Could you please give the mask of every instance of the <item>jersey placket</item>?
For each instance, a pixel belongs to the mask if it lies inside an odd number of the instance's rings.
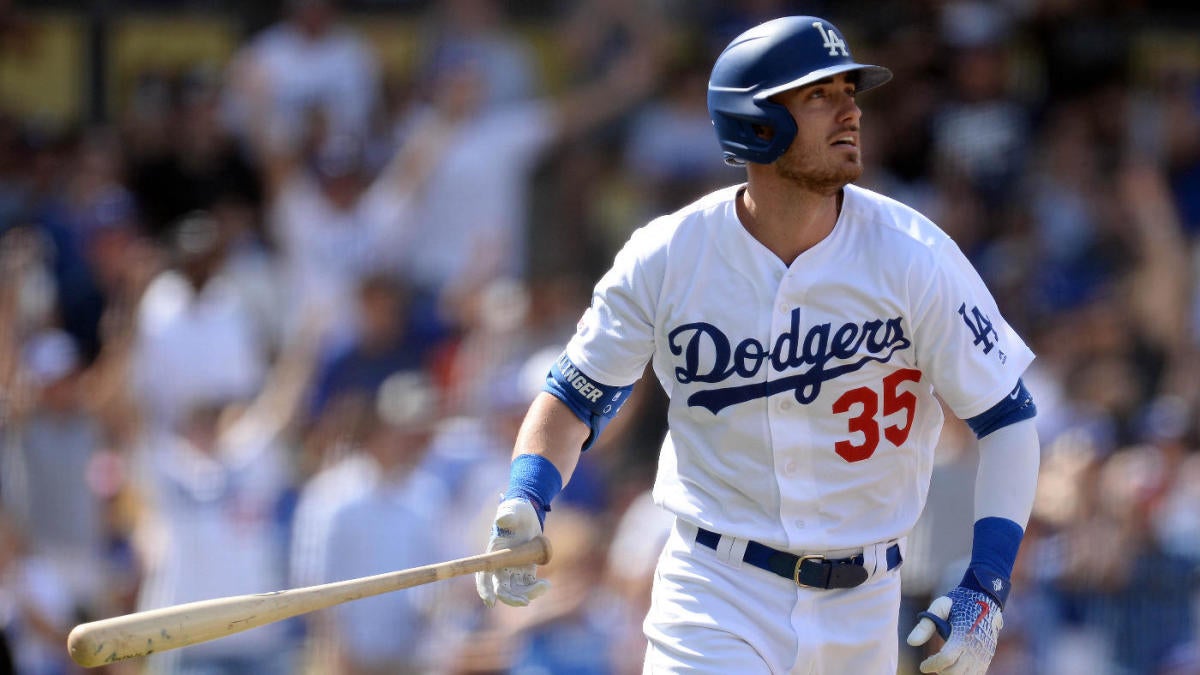
[[[766,407],[772,454],[780,500],[779,518],[790,548],[800,541],[811,540],[811,529],[818,524],[815,520],[818,504],[806,502],[804,498],[817,493],[811,453],[807,451],[805,439],[811,438],[811,425],[803,405],[799,403],[794,391],[784,391],[771,396]],[[805,314],[803,306],[804,291],[796,272],[790,269],[776,272],[776,290],[771,310],[771,334],[775,339],[768,347],[774,350],[782,336],[792,332],[793,314],[798,313],[799,329],[791,339],[801,341],[804,334]],[[767,368],[767,381],[770,382],[796,374],[796,370]],[[796,349],[800,350],[801,344],[797,342]]]

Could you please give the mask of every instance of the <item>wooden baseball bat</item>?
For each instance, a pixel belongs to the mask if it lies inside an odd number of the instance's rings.
[[[548,562],[552,553],[549,542],[543,535],[515,547],[410,569],[319,585],[266,593],[225,597],[149,610],[78,625],[69,634],[67,644],[72,659],[81,666],[92,667],[208,641],[281,620],[363,598],[476,572]]]

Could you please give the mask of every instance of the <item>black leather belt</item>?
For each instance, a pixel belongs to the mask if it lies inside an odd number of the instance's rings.
[[[754,541],[749,541],[742,558],[744,562],[791,580],[800,586],[827,589],[856,587],[866,581],[869,575],[864,565],[863,554],[841,559],[829,559],[821,555],[797,555],[772,548]],[[699,527],[696,542],[716,551],[722,535]],[[899,544],[893,544],[886,550],[887,570],[898,568],[902,562]]]

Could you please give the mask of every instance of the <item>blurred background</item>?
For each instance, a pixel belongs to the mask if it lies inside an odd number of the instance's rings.
[[[988,281],[1005,315],[1039,355],[1025,379],[1038,402],[1043,458],[1038,500],[1019,560],[994,674],[1200,674],[1200,164],[1200,11],[1194,3],[1146,0],[884,0],[864,3],[688,0],[343,0],[100,0],[72,2],[0,0],[0,673],[75,674],[63,644],[75,623],[167,604],[304,585],[424,564],[482,551],[519,419],[588,302],[589,290],[635,227],[743,174],[722,164],[703,100],[710,63],[731,37],[760,21],[791,13],[821,14],[842,28],[859,61],[890,66],[896,80],[863,98],[866,171],[861,182],[922,210],[954,237]],[[669,522],[647,499],[663,428],[664,397],[651,376],[583,462],[546,523],[557,557],[545,571],[555,588],[530,608],[484,610],[466,578],[367,600],[195,647],[106,667],[109,674],[639,673],[651,570]],[[908,543],[901,626],[959,579],[968,555],[976,449],[966,425],[950,422],[942,437],[927,511]],[[913,673],[922,655],[902,645],[902,673]]]

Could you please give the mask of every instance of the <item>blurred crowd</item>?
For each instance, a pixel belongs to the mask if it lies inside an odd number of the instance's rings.
[[[416,25],[415,67],[392,73],[348,20],[351,10],[326,0],[288,0],[267,27],[249,31],[230,62],[142,75],[108,123],[58,126],[0,111],[0,673],[74,674],[64,646],[68,629],[82,621],[198,599],[308,585],[437,562],[482,551],[519,422],[619,245],[648,219],[742,176],[722,163],[704,104],[707,71],[720,48],[745,28],[781,14],[816,13],[839,24],[860,61],[890,66],[896,80],[864,98],[865,184],[920,209],[951,234],[984,275],[1006,316],[1039,355],[1025,379],[1038,404],[1043,456],[1039,496],[1016,570],[994,674],[1180,675],[1200,673],[1200,67],[1200,11],[1184,3],[1125,0],[885,0],[870,3],[572,0],[534,17],[498,0],[380,4],[369,11],[403,13]],[[381,596],[186,649],[104,667],[109,674],[639,673],[651,572],[670,521],[647,497],[664,428],[662,390],[650,376],[583,462],[546,521],[556,556],[545,572],[554,589],[529,608],[484,610],[466,577]],[[969,429],[954,420],[942,435],[928,509],[908,542],[901,627],[958,579],[969,555],[975,452]],[[20,8],[0,1],[0,55],[31,40]],[[914,672],[921,655],[902,648],[902,673]]]

